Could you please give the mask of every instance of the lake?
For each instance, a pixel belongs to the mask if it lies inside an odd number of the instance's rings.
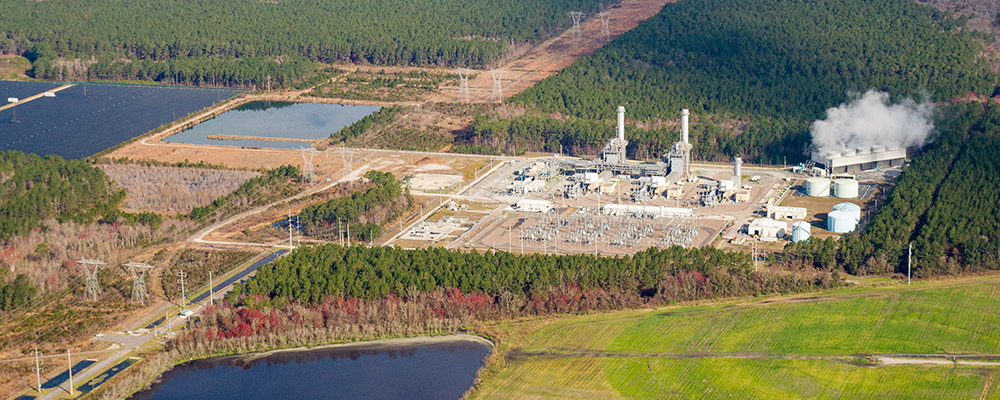
[[[473,385],[476,374],[492,347],[485,341],[456,337],[431,341],[369,342],[350,345],[211,358],[184,363],[163,374],[159,382],[130,398],[136,400],[154,400],[208,398],[221,400],[234,399],[458,399]]]
[[[254,101],[245,104],[162,140],[166,142],[179,143],[276,148],[291,148],[311,147],[310,143],[298,141],[273,141],[242,139],[238,140],[226,139],[222,140],[210,138],[216,135],[314,140],[326,138],[381,108],[380,106]]]
[[[160,126],[237,95],[242,91],[221,89],[143,85],[89,84],[78,84],[56,93],[54,97],[43,97],[0,111],[0,150],[14,150],[42,155],[57,155],[69,159],[83,158],[143,134]],[[0,95],[5,103],[7,97],[25,98],[63,85],[46,83],[0,81]]]

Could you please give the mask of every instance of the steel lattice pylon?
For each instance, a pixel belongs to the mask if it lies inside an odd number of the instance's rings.
[[[495,101],[501,103],[502,103],[503,99],[502,86],[502,76],[505,71],[501,69],[494,69],[490,71],[493,79],[493,88],[490,100],[491,102]]]
[[[98,275],[99,271],[106,265],[103,261],[95,259],[82,259],[75,262],[82,268],[85,275],[85,298],[88,297],[95,302],[101,295],[101,289],[99,284]]]
[[[140,304],[145,305],[145,303],[148,298],[148,294],[146,290],[144,279],[147,272],[155,267],[149,264],[130,261],[124,265],[129,273],[133,282],[132,293],[132,300],[140,302]]]
[[[469,102],[471,101],[471,94],[468,81],[472,70],[465,68],[457,68],[456,71],[460,78],[459,97],[462,100]]]

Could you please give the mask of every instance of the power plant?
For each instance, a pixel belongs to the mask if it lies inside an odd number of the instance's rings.
[[[560,169],[580,173],[596,173],[609,172],[616,176],[623,175],[635,177],[665,177],[666,183],[671,184],[691,177],[691,152],[692,146],[689,139],[690,113],[688,109],[681,109],[681,130],[679,139],[672,147],[670,153],[664,156],[662,161],[651,163],[628,162],[627,151],[628,141],[625,135],[625,107],[620,105],[617,108],[617,122],[615,134],[606,144],[597,158],[593,160],[563,159],[558,162]]]

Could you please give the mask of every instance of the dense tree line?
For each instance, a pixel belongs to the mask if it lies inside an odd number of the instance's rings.
[[[320,236],[328,236],[331,232],[339,237],[350,231],[352,238],[364,241],[370,241],[382,235],[382,225],[402,215],[415,202],[392,173],[372,170],[366,173],[363,179],[367,181],[367,189],[357,191],[349,196],[335,198],[323,203],[314,204],[304,209],[299,215],[301,226],[307,235]]]
[[[6,283],[2,277],[0,277],[0,311],[9,312],[27,305],[35,296],[37,291],[27,276],[23,274],[19,274],[12,282]]]
[[[885,204],[860,233],[846,235],[837,242],[815,240],[786,246],[786,262],[824,268],[841,268],[850,273],[906,273],[907,246],[912,242],[914,246],[914,274],[919,277],[1000,269],[1000,208],[1000,161],[996,158],[1000,151],[1000,103],[960,103],[944,108],[943,117],[937,123],[939,132],[922,154],[916,156],[900,178]]]
[[[0,188],[0,238],[7,239],[39,226],[40,221],[53,217],[60,221],[73,221],[77,223],[86,223],[117,210],[117,206],[125,198],[125,192],[114,188],[107,176],[99,169],[82,160],[66,160],[57,156],[40,157],[15,151],[0,152],[0,174],[3,178]]]
[[[100,60],[86,74],[103,79],[123,79],[127,76],[201,84],[227,84],[251,82],[262,87],[268,75],[285,85],[292,83],[285,78],[300,78],[297,67],[285,67],[288,61],[306,66],[313,62],[346,62],[401,65],[440,65],[485,66],[498,58],[510,42],[536,42],[568,27],[568,10],[595,11],[597,0],[478,0],[468,1],[360,0],[325,2],[302,0],[266,1],[236,1],[211,0],[192,3],[178,0],[130,2],[72,0],[68,2],[6,2],[0,5],[0,53],[26,54],[37,44],[43,44],[45,56],[34,58],[37,76],[55,77],[64,74],[59,60]],[[170,76],[169,70],[190,72],[187,79]]]
[[[338,142],[343,142],[360,136],[377,126],[383,126],[387,124],[399,115],[403,110],[403,106],[388,106],[382,108],[343,128],[339,131],[331,134],[331,139]]]
[[[203,220],[211,216],[219,218],[234,214],[246,207],[257,206],[265,204],[293,194],[300,184],[302,179],[300,170],[294,166],[286,165],[267,171],[263,171],[263,175],[250,178],[244,182],[234,191],[213,201],[210,205],[193,208],[188,217],[194,220]]]
[[[618,290],[637,296],[652,297],[658,294],[665,300],[677,300],[746,295],[787,290],[797,290],[814,285],[827,285],[831,283],[801,280],[790,275],[769,275],[754,272],[751,258],[744,253],[727,252],[713,248],[689,249],[678,247],[663,249],[652,248],[627,257],[598,257],[590,255],[568,255],[560,256],[532,255],[518,256],[508,253],[469,253],[438,248],[407,250],[389,247],[346,247],[327,245],[313,248],[301,249],[259,270],[254,278],[233,291],[230,297],[234,301],[241,295],[263,295],[268,298],[280,298],[318,305],[330,297],[339,298],[380,299],[389,295],[404,296],[413,291],[429,292],[439,288],[453,288],[462,292],[496,296],[506,292],[524,299],[546,298],[553,289],[570,285],[583,290]]]
[[[521,154],[525,152],[561,152],[573,155],[596,155],[614,134],[614,108],[608,106],[600,120],[571,117],[556,118],[536,113],[510,118],[503,118],[482,114],[475,117],[468,131],[458,137],[451,151],[482,154]],[[734,156],[771,163],[781,163],[785,160],[798,162],[810,144],[809,132],[794,119],[750,116],[735,120],[739,130],[733,130],[734,120],[727,116],[703,115],[694,117],[690,130],[694,143],[693,152],[697,160],[729,160]],[[656,160],[668,154],[673,143],[680,139],[680,124],[631,122],[627,122],[628,154],[631,160]]]
[[[1000,78],[985,62],[978,62],[983,34],[963,28],[947,14],[908,0],[796,0],[756,0],[737,2],[718,0],[692,0],[667,4],[660,13],[608,45],[509,100],[529,107],[529,113],[594,120],[614,118],[614,104],[626,105],[629,119],[650,122],[678,120],[680,108],[689,108],[694,115],[752,121],[745,132],[731,129],[705,130],[691,135],[696,147],[725,150],[727,154],[712,152],[700,156],[705,159],[742,156],[751,161],[801,161],[808,141],[809,122],[823,118],[823,111],[848,100],[851,93],[875,88],[899,96],[922,97],[925,90],[937,101],[945,101],[972,92],[984,95],[997,95]],[[575,142],[596,143],[589,129],[567,140],[556,122],[543,116],[510,124],[534,125],[533,129],[509,130],[509,136],[484,137],[486,141],[502,139],[501,148],[526,144],[551,151],[553,140],[565,145]],[[631,149],[642,149],[651,141],[674,141],[676,129],[631,137]],[[611,130],[604,130],[601,138],[611,137]]]

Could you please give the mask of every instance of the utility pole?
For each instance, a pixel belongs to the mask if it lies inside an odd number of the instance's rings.
[[[34,369],[36,372],[37,389],[40,394],[42,391],[40,380],[40,372],[42,369],[40,366],[39,354],[40,354],[36,347],[32,353],[34,354],[36,367]]]
[[[292,226],[291,215],[290,204],[289,206],[288,217],[287,224],[288,222],[289,241],[289,245],[290,249],[292,249],[294,244],[293,242],[292,233]]]
[[[911,281],[911,276],[912,254],[912,243],[913,242],[909,243],[908,254],[908,267],[907,280],[907,284],[910,285]]]
[[[210,305],[214,304],[213,280],[212,272],[210,269],[209,274],[209,288],[210,292],[209,303]]]
[[[181,301],[180,306],[182,310],[185,308],[186,303],[185,282],[186,273],[184,271],[180,271],[179,273],[178,271],[179,278],[179,282],[181,286],[182,292],[182,297]]]
[[[69,383],[70,395],[73,397],[74,393],[73,374],[71,358],[71,352],[68,348],[67,351],[67,355],[69,378]]]

